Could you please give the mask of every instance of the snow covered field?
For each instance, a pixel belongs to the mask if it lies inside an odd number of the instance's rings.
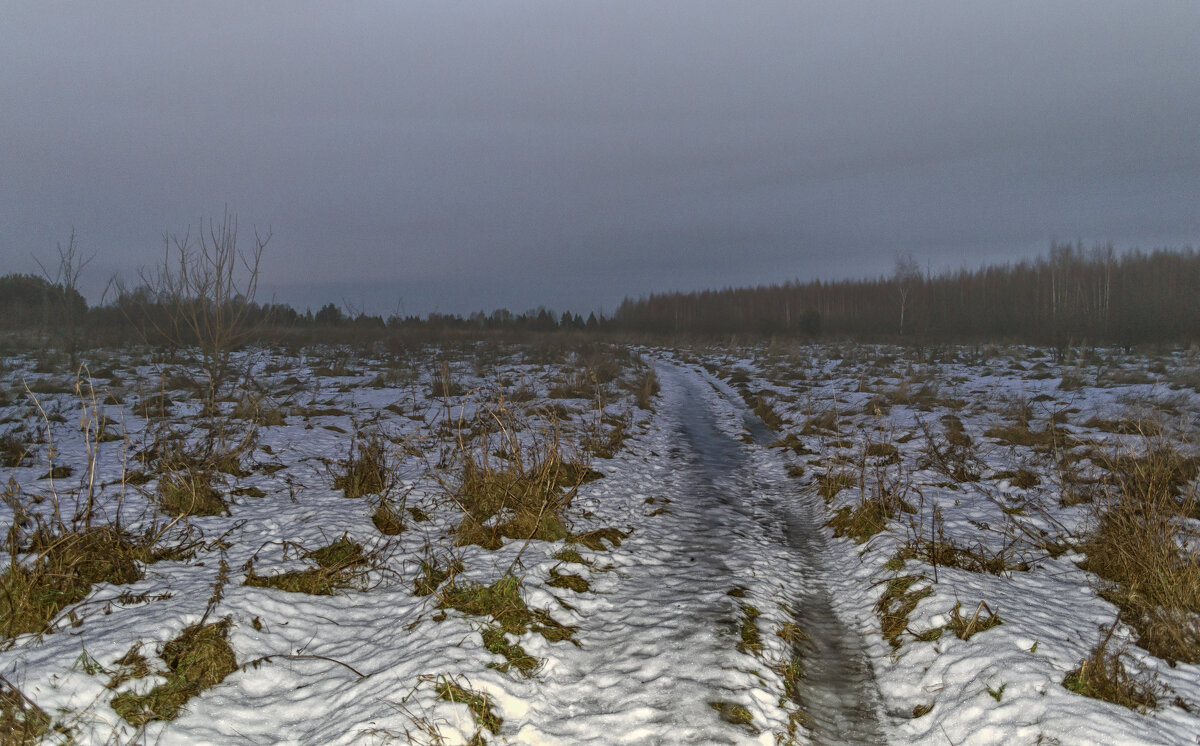
[[[1059,362],[1037,350],[951,348],[920,356],[898,348],[815,346],[672,351],[593,346],[571,349],[481,346],[391,354],[329,349],[253,354],[251,385],[206,413],[184,365],[130,353],[92,361],[84,389],[20,355],[3,361],[0,461],[8,491],[0,515],[21,572],[9,570],[0,609],[0,722],[11,743],[514,743],[529,744],[712,743],[1198,743],[1200,675],[1195,618],[1176,612],[1183,648],[1148,642],[1129,614],[1116,626],[1118,607],[1146,611],[1082,566],[1107,499],[1130,483],[1129,470],[1170,446],[1178,544],[1193,547],[1198,360],[1185,351],[1149,358],[1106,352]],[[1088,660],[1117,663],[1153,701],[1129,708],[1090,697]],[[65,537],[90,536],[117,523],[127,564],[104,567]]]

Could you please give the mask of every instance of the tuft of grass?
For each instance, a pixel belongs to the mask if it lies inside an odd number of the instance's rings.
[[[405,528],[403,512],[395,509],[387,500],[381,500],[373,512],[371,518],[373,524],[381,534],[392,536],[402,533]]]
[[[1008,542],[998,549],[992,550],[982,542],[971,544],[960,543],[952,537],[946,536],[944,529],[945,524],[940,507],[935,505],[932,511],[930,535],[925,537],[923,518],[919,528],[910,523],[909,535],[901,544],[897,553],[889,562],[898,562],[902,568],[904,559],[917,559],[933,565],[935,583],[939,567],[953,567],[971,572],[986,573],[999,576],[1014,571],[1026,571],[1030,568],[1027,562],[1015,558],[1015,542]]]
[[[558,623],[546,612],[529,608],[521,595],[519,578],[513,575],[507,575],[488,585],[468,581],[441,586],[436,593],[440,608],[452,608],[469,615],[488,617],[495,621],[504,632],[518,636],[530,630],[536,631],[551,642],[572,639],[575,629]]]
[[[939,435],[925,422],[918,419],[918,426],[923,436],[924,442],[921,459],[917,464],[922,468],[931,468],[946,476],[955,483],[979,481],[982,464],[975,451],[974,442],[966,432],[961,420],[956,415],[947,415],[941,419],[945,431]]]
[[[886,502],[879,500],[865,500],[854,506],[845,506],[838,509],[830,519],[828,523],[837,537],[849,537],[859,544],[886,529],[887,521],[895,515],[895,511]]]
[[[756,621],[762,613],[752,605],[743,603],[739,605],[742,615],[740,623],[740,640],[737,649],[741,652],[757,656],[761,656],[764,648],[761,636]]]
[[[773,431],[779,431],[785,424],[784,420],[775,409],[771,399],[767,396],[767,392],[761,392],[755,395],[747,390],[742,392],[743,398],[756,416],[760,419],[767,428]]]
[[[897,576],[889,580],[882,595],[875,605],[875,611],[880,616],[882,634],[895,650],[901,646],[899,638],[907,629],[909,615],[922,599],[933,593],[933,587],[929,586],[916,590],[911,589],[922,578],[918,576]]]
[[[455,583],[439,589],[438,594],[439,606],[443,608],[453,608],[469,615],[490,617],[496,621],[505,632],[517,635],[524,633],[531,623],[532,615],[520,592],[520,581],[516,576],[508,575],[487,586],[472,582]]]
[[[796,433],[790,433],[783,438],[769,445],[770,448],[775,448],[788,449],[792,451],[797,455],[809,455],[814,453]]]
[[[227,641],[230,619],[218,622],[190,626],[163,646],[160,655],[168,668],[167,681],[144,694],[125,692],[116,696],[111,703],[114,710],[131,725],[138,726],[157,720],[174,720],[192,697],[217,685],[237,669],[236,657]]]
[[[1194,465],[1167,446],[1160,446],[1144,457],[1109,458],[1105,463],[1113,475],[1113,482],[1093,505],[1095,529],[1080,547],[1087,559],[1081,566],[1108,583],[1100,592],[1120,609],[1120,618],[1138,632],[1137,644],[1159,658],[1169,661],[1200,662],[1200,555],[1183,547],[1194,546],[1195,530],[1179,517],[1200,513],[1195,488],[1178,494],[1194,476]]]
[[[867,444],[863,454],[868,457],[882,459],[887,463],[896,463],[899,459],[899,450],[897,446],[891,443],[885,442],[872,442]]]
[[[32,454],[30,447],[18,434],[10,431],[0,435],[0,466],[7,468],[15,468],[21,466]]]
[[[383,493],[391,485],[391,471],[388,461],[388,454],[384,438],[378,434],[363,435],[357,432],[352,442],[349,456],[341,462],[342,473],[334,478],[334,488],[342,490],[346,498],[357,498],[365,495]]]
[[[585,441],[585,447],[590,453],[598,458],[610,459],[615,457],[622,449],[629,434],[627,421],[619,417],[605,417],[597,424],[595,429]],[[605,425],[609,426],[607,430],[603,429]]]
[[[586,565],[591,563],[586,560],[580,555],[578,551],[570,547],[565,547],[554,553],[553,558],[562,562],[569,563],[582,564]]]
[[[606,551],[610,548],[605,545],[606,540],[614,548],[621,546],[623,540],[630,534],[614,528],[602,528],[571,536],[569,540],[574,543],[581,544],[591,550],[596,551]]]
[[[654,368],[648,367],[645,373],[638,382],[636,390],[636,403],[639,408],[650,411],[653,410],[653,400],[660,392],[660,385]]]
[[[243,584],[252,587],[270,587],[289,592],[302,593],[313,595],[333,595],[336,591],[349,586],[363,577],[369,565],[362,546],[344,534],[341,538],[322,548],[308,552],[307,557],[315,561],[318,567],[291,571],[265,576],[257,575],[251,565]]]
[[[442,568],[441,564],[435,556],[420,561],[421,574],[414,580],[414,595],[423,596],[433,595],[444,581],[463,571],[463,566],[460,561],[451,559],[447,563],[446,568]]]
[[[1094,416],[1083,423],[1083,427],[1095,429],[1108,433],[1134,435],[1156,436],[1161,434],[1163,428],[1158,423],[1148,422],[1142,422],[1130,419],[1111,420]]]
[[[827,502],[831,501],[841,490],[852,487],[857,484],[857,477],[853,474],[849,472],[833,472],[831,471],[818,478],[817,482],[818,492]]]
[[[504,672],[515,669],[523,676],[530,677],[540,665],[539,659],[529,655],[520,645],[509,643],[503,628],[487,624],[481,631],[481,636],[485,649],[494,654],[503,656],[506,662],[499,664],[488,664],[492,668]]]
[[[45,473],[38,477],[39,480],[55,479],[56,480],[69,478],[74,472],[70,466],[64,465],[50,467]]]
[[[228,515],[229,511],[223,495],[212,485],[213,477],[211,472],[197,468],[186,468],[167,473],[159,478],[155,501],[163,512],[172,516],[205,516]]]
[[[51,720],[47,714],[18,689],[0,677],[0,744],[7,746],[32,746],[42,741],[49,731]]]
[[[1157,687],[1153,679],[1145,674],[1140,675],[1130,673],[1124,663],[1124,651],[1109,651],[1112,632],[1111,628],[1109,633],[1090,653],[1088,658],[1081,660],[1079,666],[1068,674],[1063,681],[1063,686],[1073,692],[1143,712],[1157,706]]]
[[[430,387],[429,394],[431,398],[446,398],[460,396],[466,393],[466,388],[454,378],[447,362],[442,364],[441,369],[433,373],[430,378]]]
[[[498,734],[504,720],[495,713],[493,701],[489,694],[464,687],[446,677],[441,677],[435,689],[438,699],[458,704],[465,704],[471,712],[477,724],[494,734]],[[472,743],[483,740],[478,737],[472,739]]]
[[[590,586],[587,580],[580,576],[572,574],[561,574],[556,570],[551,570],[549,579],[546,584],[552,587],[570,590],[579,593],[590,591]]]
[[[969,640],[974,634],[1002,624],[1003,620],[981,600],[974,612],[969,618],[962,615],[961,610],[961,602],[957,602],[950,613],[950,619],[945,628],[952,631],[963,641]],[[981,613],[987,611],[986,617]]]
[[[0,577],[0,636],[11,638],[23,633],[41,633],[48,630],[51,620],[66,607],[82,601],[95,583],[129,584],[143,578],[141,564],[155,559],[149,539],[135,537],[111,526],[97,526],[89,529],[58,534],[42,531],[36,533],[26,550],[37,555],[31,562],[15,562],[18,535],[10,534],[11,565]]]
[[[716,711],[723,721],[731,724],[749,726],[753,723],[753,715],[745,706],[731,702],[721,701],[709,702],[709,706]]]
[[[146,677],[152,673],[149,662],[141,651],[142,643],[137,642],[122,656],[113,662],[117,669],[112,672],[112,677],[106,685],[107,689],[115,689],[124,682],[133,679]]]
[[[1025,468],[1021,468],[1014,471],[1001,472],[995,475],[995,479],[1008,479],[1012,485],[1022,489],[1029,489],[1041,483],[1041,478],[1034,472]]]
[[[564,513],[582,483],[599,477],[587,464],[566,455],[556,431],[546,438],[523,447],[515,436],[509,414],[503,411],[480,413],[481,422],[498,424],[505,443],[505,459],[493,457],[486,428],[474,445],[464,443],[460,446],[461,476],[451,498],[464,514],[457,530],[457,545],[477,544],[489,549],[500,548],[503,538],[526,540],[558,541],[570,536]]]
[[[1008,445],[1030,447],[1043,450],[1061,446],[1070,442],[1069,436],[1064,432],[1055,428],[1052,424],[1041,430],[1031,430],[1028,421],[1019,420],[1011,424],[995,426],[984,431],[984,435]]]

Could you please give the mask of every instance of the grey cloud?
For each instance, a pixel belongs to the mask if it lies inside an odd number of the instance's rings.
[[[1200,9],[1195,3],[728,2],[679,2],[160,3],[6,3],[0,31],[0,271],[37,271],[30,254],[47,257],[75,226],[84,248],[96,254],[93,301],[108,271],[131,275],[157,257],[162,236],[230,206],[244,223],[275,230],[263,280],[285,301],[311,307],[353,290],[374,311],[389,313],[402,295],[408,313],[545,306],[588,312],[654,290],[886,273],[900,250],[940,268],[1027,257],[1056,238],[1115,241],[1119,246],[1195,243],[1200,231],[1200,75],[1200,48],[1194,42]]]

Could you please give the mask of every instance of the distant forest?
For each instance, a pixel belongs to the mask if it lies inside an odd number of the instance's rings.
[[[615,314],[615,324],[628,331],[725,335],[736,333],[905,339],[934,342],[951,341],[1006,340],[1057,345],[1080,343],[1130,345],[1142,342],[1195,341],[1200,337],[1200,256],[1194,249],[1135,251],[1117,255],[1109,244],[1086,250],[1081,244],[1053,244],[1047,256],[1034,260],[926,276],[910,257],[900,259],[892,276],[871,280],[793,282],[760,287],[660,294],[623,302]]]
[[[321,336],[321,330],[385,333],[391,330],[428,334],[530,333],[561,332],[710,337],[737,335],[785,336],[798,338],[839,337],[921,343],[985,341],[1011,341],[1060,346],[1085,343],[1129,346],[1145,342],[1194,342],[1200,339],[1200,255],[1194,249],[1116,252],[1110,247],[1054,243],[1046,256],[1031,261],[925,275],[910,256],[899,259],[891,276],[865,280],[817,281],[684,293],[666,293],[625,300],[611,318],[552,312],[544,308],[518,314],[505,310],[467,315],[437,314],[388,318],[347,311],[333,303],[302,313],[284,304],[258,304],[239,297],[227,301],[238,305],[238,323],[267,335],[277,333]],[[150,340],[169,324],[170,307],[148,286],[119,291],[113,301],[90,308],[73,285],[31,275],[0,275],[0,329],[58,336],[62,329],[93,342],[114,341],[139,332]]]

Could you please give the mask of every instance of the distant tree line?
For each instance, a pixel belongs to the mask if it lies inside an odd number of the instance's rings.
[[[1200,255],[1194,249],[1115,252],[1109,244],[1093,247],[1053,243],[1048,254],[1035,260],[925,275],[910,255],[899,258],[892,276],[863,280],[792,282],[768,286],[660,294],[624,301],[612,317],[554,312],[541,308],[517,314],[504,309],[461,315],[434,313],[423,316],[381,316],[346,310],[332,303],[302,313],[287,304],[259,303],[241,295],[224,297],[219,303],[235,308],[239,339],[263,341],[281,337],[338,339],[350,331],[362,337],[400,331],[432,340],[441,335],[467,336],[496,333],[608,333],[699,336],[780,335],[807,338],[830,336],[925,342],[1007,340],[1058,346],[1081,343],[1131,345],[1143,342],[1200,341]],[[56,339],[64,328],[86,336],[89,344],[133,340],[190,344],[193,332],[179,324],[179,318],[200,318],[199,310],[216,311],[208,294],[170,292],[150,280],[131,288],[117,286],[112,300],[91,308],[76,288],[79,268],[73,237],[63,264],[76,269],[54,278],[20,274],[0,275],[0,330],[34,333]]]
[[[1086,250],[1081,244],[1055,243],[1047,255],[1032,261],[924,275],[909,255],[900,259],[892,276],[871,280],[791,282],[760,287],[659,294],[622,302],[613,322],[623,330],[667,334],[725,335],[739,333],[809,337],[824,335],[935,341],[1011,340],[1059,346],[1082,342],[1124,345],[1162,341],[1195,341],[1200,338],[1200,255],[1194,249],[1115,252],[1109,244]]]
[[[84,328],[93,339],[98,336],[108,339],[139,336],[152,343],[164,342],[166,336],[178,336],[182,343],[196,342],[178,323],[180,302],[203,303],[211,301],[193,298],[188,302],[145,283],[131,288],[117,287],[111,301],[90,308],[79,292],[34,275],[12,274],[0,276],[0,330],[42,333],[53,337],[53,331],[66,325],[69,319]],[[567,312],[558,315],[543,307],[518,314],[502,308],[489,314],[478,312],[465,316],[432,312],[426,316],[376,315],[350,311],[330,302],[315,311],[300,312],[286,304],[257,302],[236,296],[226,302],[238,309],[238,324],[247,329],[260,331],[265,337],[281,331],[334,330],[357,332],[396,330],[431,332],[595,332],[612,327],[609,320],[592,313],[585,317]]]

